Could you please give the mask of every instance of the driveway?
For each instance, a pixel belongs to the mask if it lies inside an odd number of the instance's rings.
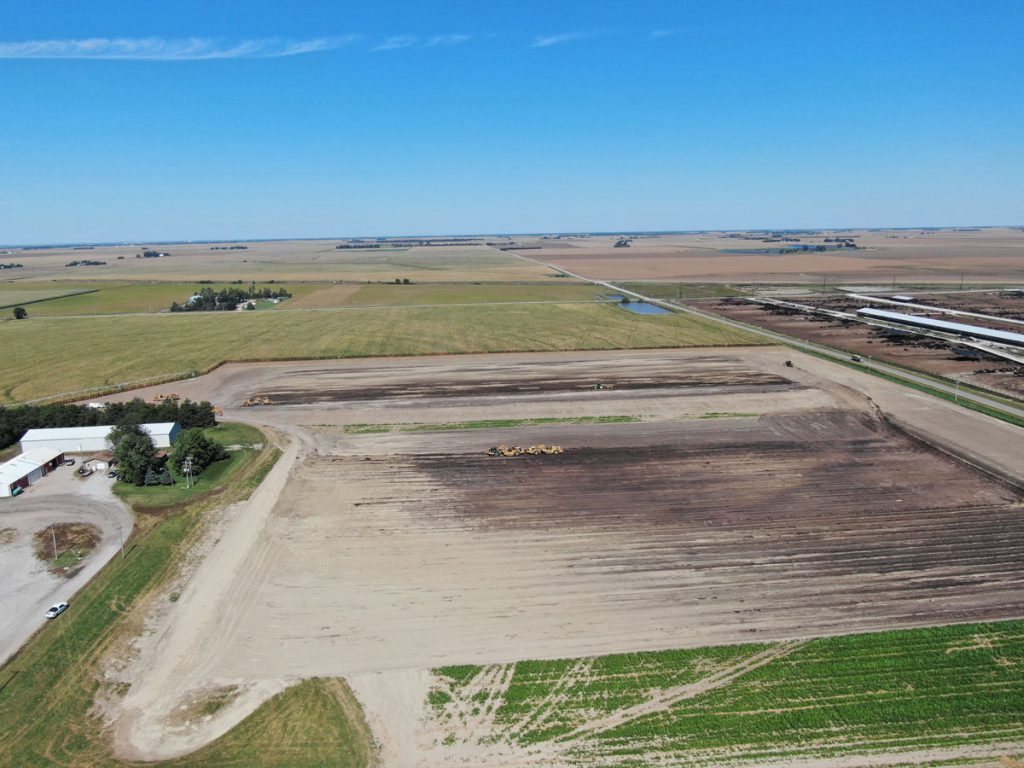
[[[0,665],[12,656],[47,620],[42,615],[51,604],[64,600],[74,604],[72,597],[114,556],[119,553],[121,540],[129,537],[134,525],[133,513],[110,491],[113,481],[98,473],[81,479],[72,468],[61,467],[17,497],[0,499],[0,543],[0,561]],[[84,568],[70,579],[52,575],[45,564],[33,556],[32,535],[53,523],[84,522],[97,526],[102,534],[101,543],[85,562]]]

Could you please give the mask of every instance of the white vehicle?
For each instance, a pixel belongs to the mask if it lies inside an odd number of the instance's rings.
[[[65,611],[69,607],[69,603],[65,602],[61,602],[53,605],[45,614],[45,618],[50,619],[55,618]]]

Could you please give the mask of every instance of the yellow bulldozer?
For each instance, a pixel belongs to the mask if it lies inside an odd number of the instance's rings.
[[[487,449],[486,454],[491,457],[512,457],[526,455],[552,455],[564,453],[564,448],[556,445],[547,445],[539,444],[523,448],[519,446],[511,446],[503,444]]]
[[[157,393],[153,398],[153,403],[161,403],[167,401],[178,402],[181,398],[179,394],[173,392],[171,393]]]
[[[250,407],[270,405],[274,403],[271,398],[263,396],[257,396],[252,398],[248,398],[242,401],[241,405],[244,407]]]

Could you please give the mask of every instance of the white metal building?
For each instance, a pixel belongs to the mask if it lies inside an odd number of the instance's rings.
[[[95,453],[109,449],[107,438],[113,426],[92,426],[88,427],[53,428],[28,430],[20,441],[23,452],[42,447],[60,450],[67,453]],[[181,428],[177,422],[141,424],[142,429],[150,435],[157,448],[170,448],[176,440]]]
[[[0,465],[0,497],[12,496],[16,488],[25,488],[41,479],[52,470],[62,465],[64,460],[64,452],[57,449],[38,447],[20,455]]]

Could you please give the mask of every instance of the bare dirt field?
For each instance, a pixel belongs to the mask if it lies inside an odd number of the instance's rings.
[[[520,250],[520,254],[593,278],[616,280],[632,279],[754,283],[820,283],[824,277],[831,282],[898,282],[955,283],[964,278],[969,282],[1024,282],[1024,230],[991,228],[973,231],[951,230],[911,230],[792,233],[793,243],[760,233],[710,233],[636,238],[628,248],[613,248],[617,237],[586,237],[529,241],[539,250]],[[839,248],[825,239],[851,238],[858,248]],[[803,246],[833,248],[823,252],[785,252]]]
[[[687,351],[597,354],[523,355],[292,365],[230,366],[178,388],[190,397],[216,395],[231,408],[243,396],[270,391],[292,403],[227,413],[289,433],[293,444],[251,500],[232,511],[174,605],[155,620],[136,661],[123,672],[132,687],[111,713],[122,753],[154,759],[191,750],[231,727],[269,696],[304,676],[349,677],[391,764],[405,766],[421,761],[415,734],[427,693],[430,667],[771,640],[1022,615],[1020,487],[968,466],[908,434],[842,381],[868,380],[875,404],[910,424],[936,424],[962,435],[964,420],[1009,477],[1024,478],[1017,433],[1009,427],[929,398],[912,400],[901,388],[800,355],[795,369],[781,364],[796,353],[779,350]],[[425,434],[353,434],[305,425],[545,416],[610,413],[644,417],[640,423],[547,425]],[[483,451],[498,442],[561,444],[564,455],[492,460]],[[232,685],[238,695],[203,723],[183,720],[179,712]],[[631,387],[664,374],[665,386]],[[610,389],[580,389],[581,382],[604,381]],[[441,752],[435,764],[451,764],[454,755]],[[461,755],[470,764],[485,764],[481,755]]]
[[[1024,396],[1024,367],[1010,361],[987,355],[979,359],[963,359],[956,351],[958,345],[911,334],[896,334],[865,324],[800,313],[785,314],[779,310],[754,303],[710,301],[699,303],[700,308],[752,325],[765,328],[799,338],[947,377],[953,377],[1016,397]],[[804,303],[846,311],[866,304],[845,299],[827,300],[799,300]],[[974,320],[937,316],[943,319],[983,324]],[[967,306],[978,306],[966,300]],[[1015,330],[1010,326],[1002,326],[1007,330]]]

